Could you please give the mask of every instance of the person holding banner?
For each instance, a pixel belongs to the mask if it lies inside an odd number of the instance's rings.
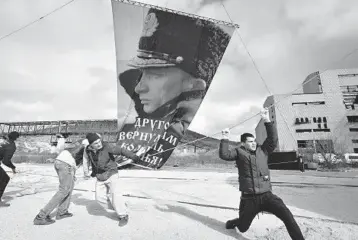
[[[51,219],[49,215],[57,206],[57,210],[56,219],[59,220],[65,218],[71,217],[74,215],[68,211],[73,190],[76,179],[75,174],[78,167],[82,165],[83,161],[83,153],[85,148],[88,143],[85,138],[81,143],[77,142],[72,146],[66,147],[66,139],[69,135],[64,133],[62,134],[57,134],[57,141],[56,150],[58,154],[54,163],[54,166],[59,178],[59,188],[55,195],[51,199],[44,208],[42,208],[36,216],[33,221],[34,225],[47,225],[51,224],[55,222],[55,220]]]
[[[15,142],[20,135],[18,132],[14,131],[7,134],[9,135],[0,140],[0,207],[7,207],[11,205],[2,201],[2,197],[5,190],[10,180],[10,178],[3,168],[1,167],[1,163],[2,163],[6,166],[12,169],[13,174],[16,174],[16,169],[15,165],[11,162],[12,157],[16,150],[16,146]]]
[[[262,211],[270,212],[283,221],[292,239],[296,240],[300,240],[304,239],[301,231],[291,212],[284,203],[281,198],[272,193],[272,188],[270,180],[270,174],[268,166],[268,155],[273,152],[277,145],[278,139],[277,133],[269,117],[268,109],[266,108],[261,113],[261,118],[265,125],[267,133],[267,137],[262,145],[257,145],[256,141],[253,135],[249,133],[244,133],[241,137],[241,146],[231,150],[229,148],[229,140],[228,142],[229,128],[222,131],[223,138],[220,143],[219,154],[220,158],[227,161],[235,161],[238,168],[239,178],[239,183],[241,194],[241,198],[239,210],[239,217],[226,222],[226,228],[231,229],[238,228],[240,232],[246,232],[249,228],[253,220],[258,213]]]
[[[222,27],[212,22],[151,8],[145,17],[136,55],[127,65],[133,68],[119,74],[119,82],[134,102],[138,116],[130,122],[124,122],[119,139],[123,146],[144,146],[148,148],[147,156],[140,162],[144,166],[149,166],[153,168],[160,168],[169,157],[191,123],[202,102],[219,65],[222,57],[231,38],[232,30],[226,30]]]
[[[83,163],[85,175],[89,177],[89,171],[88,169],[89,163],[92,167],[92,172],[91,177],[96,177],[95,197],[98,203],[106,209],[115,211],[119,219],[119,226],[123,226],[127,223],[129,218],[127,208],[121,192],[120,180],[117,167],[117,164],[113,155],[123,155],[134,160],[138,160],[143,152],[142,150],[138,151],[136,154],[118,146],[111,146],[107,143],[102,141],[99,135],[95,133],[89,133],[85,136],[89,144],[85,149],[83,156]]]

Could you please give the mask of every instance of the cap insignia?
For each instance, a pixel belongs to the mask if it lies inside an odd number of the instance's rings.
[[[147,15],[145,20],[142,32],[142,37],[149,37],[153,35],[153,33],[157,30],[158,24],[159,26],[158,20],[155,14],[156,13],[151,13]]]

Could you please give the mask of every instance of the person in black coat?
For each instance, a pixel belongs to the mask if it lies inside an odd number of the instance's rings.
[[[10,206],[10,204],[8,203],[3,202],[1,199],[10,180],[10,178],[3,168],[1,167],[1,163],[10,168],[11,168],[14,174],[16,173],[16,168],[14,164],[13,164],[11,160],[16,150],[16,146],[15,142],[19,136],[20,136],[18,132],[14,131],[10,133],[0,141],[0,206]]]

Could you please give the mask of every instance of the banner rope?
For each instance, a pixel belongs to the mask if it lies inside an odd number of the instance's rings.
[[[306,82],[299,84],[297,88],[290,92],[285,95],[288,95],[284,97],[267,107],[269,109],[273,108],[276,105],[290,97],[293,93],[300,89],[304,85],[310,83],[313,79],[314,81],[315,76],[310,77]],[[221,131],[218,131],[198,139],[182,144],[179,145],[181,146],[190,145],[196,142],[209,138],[221,133]],[[227,128],[231,129],[235,128],[240,125],[260,115],[260,111],[242,121]],[[338,63],[343,62],[343,61],[354,53],[358,51],[358,48],[356,48],[351,51],[342,57],[340,60],[336,61],[336,63]],[[153,156],[161,153],[167,151],[169,151],[176,148],[177,147],[173,147],[157,153],[148,156]],[[331,68],[328,68],[323,71],[319,73],[320,75],[324,73],[330,69]]]
[[[263,76],[249,50],[242,37],[238,31],[236,28],[234,32],[236,32],[241,41],[241,42],[245,49],[252,62],[255,69],[264,85],[269,94],[272,96],[273,94],[268,86],[267,82],[263,77]],[[286,126],[289,130],[289,132],[292,137],[296,142],[297,140],[295,136],[294,136],[286,119],[278,107],[277,108],[277,109],[279,113],[282,117],[284,121]],[[229,14],[227,9],[224,4],[223,0],[221,0],[221,4],[225,11],[227,15],[231,22],[233,22],[233,20]]]
[[[266,82],[258,68],[255,61],[250,53],[250,52],[247,47],[240,34],[237,32],[238,35],[241,41],[255,68],[266,88],[268,92],[272,95],[272,94]],[[303,83],[299,84],[297,88],[290,92],[286,94],[287,96],[278,101],[275,102],[271,105],[266,108],[270,109],[272,108],[276,105],[288,98],[295,92],[300,89],[304,85],[309,83],[316,78],[313,76]],[[220,131],[213,133],[198,139],[184,143],[179,145],[180,146],[192,145],[194,143],[214,136],[221,133],[221,131]],[[231,129],[235,128],[256,117],[260,115],[260,111],[258,113],[253,115],[246,119],[236,124],[229,127],[229,129]],[[358,48],[351,50],[348,54],[346,54],[339,60],[335,62],[338,63],[342,62],[351,55],[357,51],[358,51]],[[167,151],[170,151],[176,148],[177,146],[175,147],[166,149],[166,150],[153,154],[147,156],[149,157],[157,155]],[[225,6],[221,0],[221,3],[232,24],[235,24],[229,14]],[[323,71],[319,73],[320,75],[324,73],[330,69],[331,68],[328,68]],[[289,126],[285,118],[283,117],[284,120],[287,127],[289,128]],[[295,139],[291,131],[290,132],[294,139]],[[127,0],[130,2],[135,2],[133,1]],[[278,112],[282,115],[281,111]],[[121,1],[123,0],[119,0],[117,1]],[[142,5],[145,6],[146,4]],[[236,28],[235,31],[237,30]]]
[[[0,36],[0,41],[20,31],[25,29],[30,26],[40,21],[54,13],[60,10],[70,4],[74,2],[76,0],[72,0],[68,2],[55,9],[41,17],[19,28],[1,37]]]
[[[284,100],[288,98],[295,92],[300,89],[304,85],[309,83],[316,78],[313,76],[303,83],[299,84],[297,88],[287,94],[287,96],[267,107],[269,109],[273,108],[276,104],[277,105]],[[246,45],[240,35],[239,33],[238,35],[239,37],[251,59],[254,65],[256,70],[264,83],[267,90],[271,93],[271,92],[257,67],[257,66],[249,51],[246,46]],[[221,131],[214,133],[192,141],[188,142],[184,144],[180,144],[180,146],[190,145],[194,143],[214,136],[221,133]],[[229,127],[229,129],[232,129],[254,118],[259,115],[260,115],[260,112],[257,113],[248,118],[234,125]],[[344,61],[344,60],[357,51],[358,51],[358,48],[356,48],[351,51],[335,63],[339,63]],[[173,147],[157,153],[148,156],[154,156],[159,154],[163,152],[169,151],[174,149],[177,147]],[[234,22],[228,13],[226,8],[222,1],[221,2],[226,12],[232,23]],[[329,70],[331,68],[328,68],[323,71],[319,73],[320,75]],[[287,123],[284,117],[284,120],[287,126],[289,125]],[[279,110],[280,114],[283,114],[280,112]],[[290,133],[292,134],[291,130]]]

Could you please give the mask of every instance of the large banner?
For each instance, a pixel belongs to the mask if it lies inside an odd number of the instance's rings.
[[[112,0],[118,80],[118,113],[119,135],[118,144],[134,152],[145,147],[145,154],[140,161],[133,164],[151,168],[160,168],[167,160],[185,133],[198,110],[209,87],[231,38],[234,28],[209,21],[164,10],[160,10],[148,5],[142,6],[124,3],[120,1]]]

